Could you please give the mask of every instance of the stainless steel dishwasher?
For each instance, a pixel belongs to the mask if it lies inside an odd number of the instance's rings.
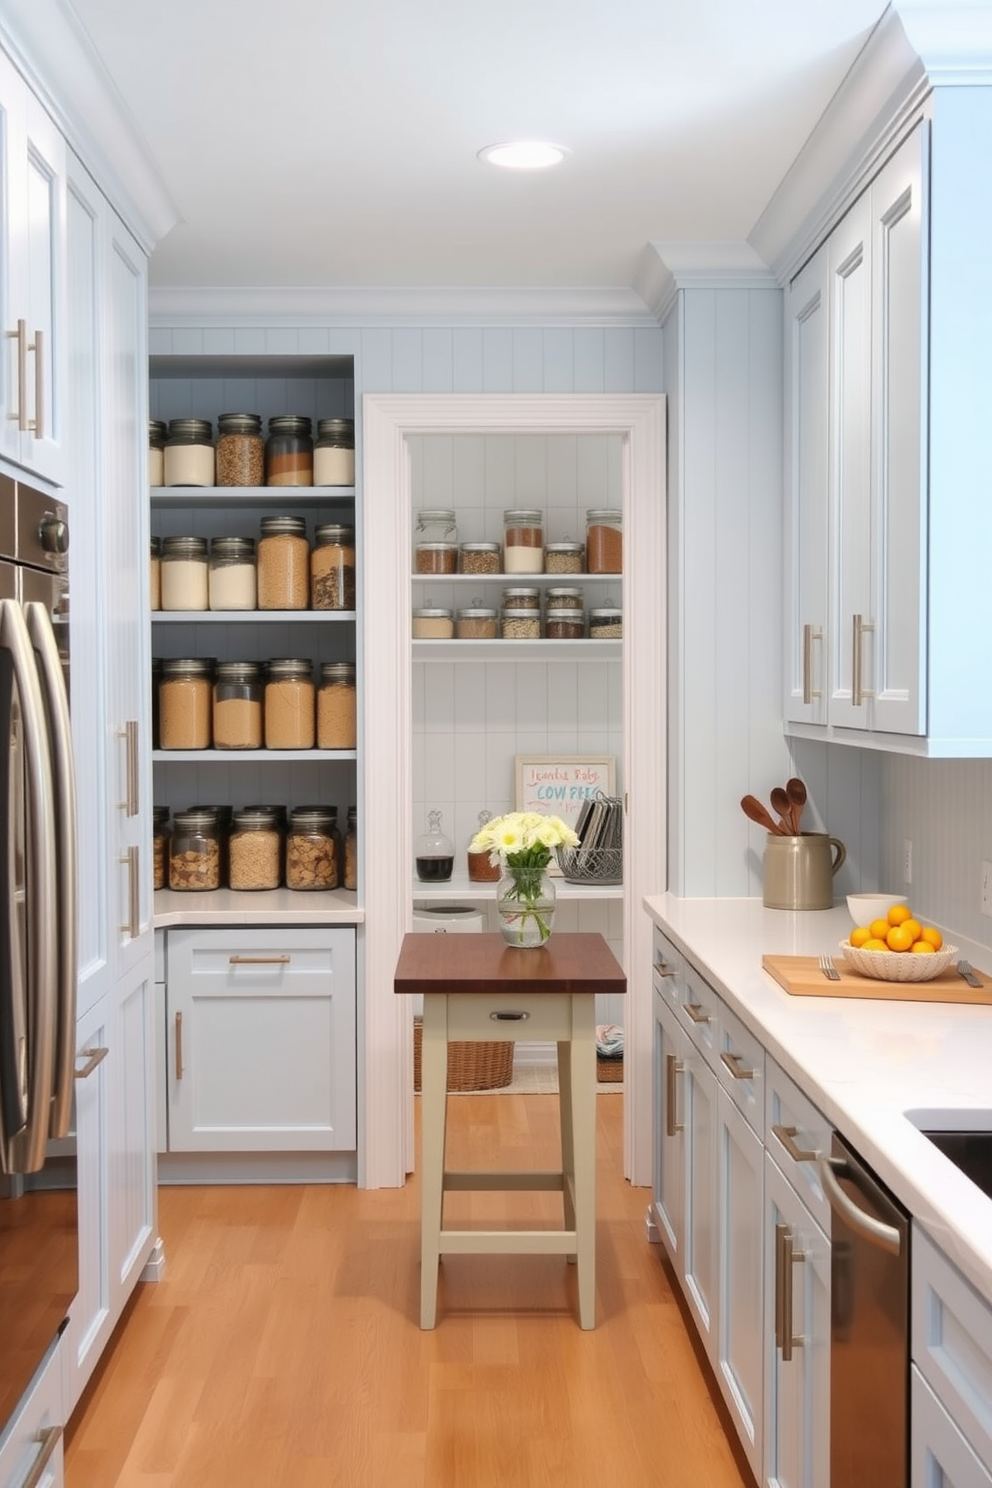
[[[909,1278],[910,1216],[855,1152],[835,1132],[830,1157],[821,1157],[821,1178],[831,1209],[830,1486],[837,1488],[907,1488],[909,1477],[909,1363],[910,1349]]]

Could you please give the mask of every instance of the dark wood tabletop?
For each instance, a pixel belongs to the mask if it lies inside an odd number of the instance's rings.
[[[626,993],[626,976],[600,933],[555,933],[542,947],[525,949],[508,946],[500,934],[436,934],[408,933],[404,937],[393,983],[396,994],[424,994],[442,992],[493,994],[507,991],[511,985],[524,986],[531,992],[564,993]]]

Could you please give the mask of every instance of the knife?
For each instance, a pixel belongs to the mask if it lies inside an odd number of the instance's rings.
[[[958,973],[966,982],[971,988],[980,988],[984,985],[972,968],[970,964],[967,960],[961,959],[957,964],[957,969]]]

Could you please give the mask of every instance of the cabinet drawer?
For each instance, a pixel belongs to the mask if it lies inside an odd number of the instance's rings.
[[[930,1488],[934,1483],[946,1488],[992,1488],[992,1478],[914,1365],[911,1369],[911,1488]]]
[[[61,1343],[60,1339],[52,1348],[0,1443],[0,1484],[17,1488],[37,1469],[42,1457],[46,1456],[46,1464],[37,1480],[39,1488],[60,1488],[64,1481],[62,1428],[64,1424]]]
[[[818,1155],[830,1152],[832,1126],[771,1057],[766,1056],[765,1126],[767,1150],[785,1177],[789,1181],[825,1232],[830,1233],[830,1207],[820,1184]]]
[[[765,1053],[762,1045],[728,1007],[718,1000],[719,1010],[719,1022],[717,1034],[718,1072],[724,1088],[756,1133],[763,1139],[764,1131],[764,1075]]]
[[[992,1310],[918,1226],[914,1225],[912,1240],[912,1355],[917,1367],[984,1463],[992,1461]]]
[[[655,928],[653,936],[653,954],[652,969],[654,986],[662,997],[670,1006],[675,1007],[679,1005],[683,980],[683,957],[661,931]]]
[[[311,995],[326,996],[344,945],[354,947],[351,931],[274,928],[270,929],[170,930],[168,944],[168,980],[170,991],[194,988],[200,994],[209,985],[211,996],[243,996],[255,987],[271,996],[274,991],[299,996]]]
[[[700,973],[688,962],[683,963],[682,985],[678,1008],[680,1018],[693,1041],[700,1050],[711,1067],[716,1070],[718,1063],[718,1034],[719,1018],[723,1005],[717,994]]]

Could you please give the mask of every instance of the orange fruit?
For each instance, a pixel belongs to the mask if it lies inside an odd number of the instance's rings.
[[[897,926],[908,920],[912,917],[912,912],[906,904],[894,904],[889,908],[887,916],[888,922],[890,926]]]
[[[884,939],[876,937],[872,937],[861,946],[861,949],[867,951],[880,951],[885,952],[889,949]]]
[[[909,931],[902,925],[894,925],[889,929],[886,939],[886,943],[890,951],[901,952],[908,951],[913,943],[913,938]]]
[[[920,939],[922,931],[922,926],[916,919],[912,918],[902,921],[902,928],[909,932],[914,942]]]
[[[884,916],[872,921],[870,927],[871,937],[884,941],[890,927],[888,920]]]
[[[871,930],[867,927],[858,927],[853,930],[849,937],[849,942],[854,948],[862,947],[871,937]]]
[[[935,954],[935,947],[927,941],[923,940],[916,940],[910,948],[912,953],[921,954]]]
[[[935,951],[941,949],[943,944],[943,939],[940,931],[932,927],[923,926],[919,938],[932,946]]]

